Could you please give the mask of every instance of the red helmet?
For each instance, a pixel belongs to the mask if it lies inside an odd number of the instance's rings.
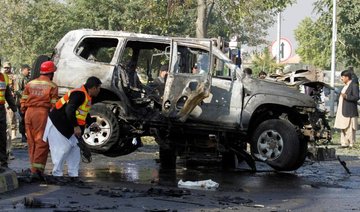
[[[43,62],[41,65],[40,70],[40,74],[48,74],[52,73],[56,71],[56,67],[54,63],[51,61],[45,61],[47,62]]]

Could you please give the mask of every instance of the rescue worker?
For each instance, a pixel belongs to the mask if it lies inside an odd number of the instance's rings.
[[[52,80],[56,67],[52,61],[46,61],[41,64],[40,69],[40,76],[37,78],[29,82],[25,87],[21,100],[21,109],[24,114],[25,112],[25,125],[27,137],[28,147],[31,170],[31,176],[32,180],[41,180],[45,167],[48,155],[49,149],[48,143],[42,140],[47,120],[48,114],[51,108],[53,108],[58,98],[58,87]]]
[[[99,127],[90,116],[89,112],[92,104],[92,98],[98,96],[102,82],[96,77],[89,77],[84,85],[78,88],[68,91],[62,98],[58,100],[54,109],[49,114],[49,115],[44,135],[44,140],[49,142],[51,157],[54,166],[53,167],[52,174],[56,180],[63,181],[63,167],[65,162],[67,163],[68,173],[72,181],[79,181],[78,174],[81,156],[80,153],[80,149],[78,143],[84,131],[85,127],[89,126],[91,128],[99,128]]]
[[[6,104],[7,128],[7,149],[8,159],[12,160],[16,158],[12,155],[12,140],[16,138],[16,119],[15,114],[11,109],[8,104]],[[7,76],[8,80],[8,84],[11,92],[11,94],[15,99],[14,90],[14,76],[12,72],[12,67],[10,62],[5,62],[3,67],[3,71]]]
[[[7,131],[6,114],[6,108],[5,103],[7,102],[8,105],[15,114],[17,110],[14,99],[9,86],[9,80],[8,76],[4,73],[0,73],[0,163],[1,167],[8,167],[7,158],[8,160],[7,147],[7,136],[6,129]]]
[[[19,131],[22,136],[22,142],[25,143],[27,142],[25,129],[25,125],[24,118],[25,114],[21,113],[21,108],[20,110],[21,105],[20,102],[25,86],[30,80],[30,66],[26,64],[25,64],[21,66],[21,72],[17,78],[16,81],[15,86],[15,90],[16,104],[20,113],[21,118],[19,121]]]

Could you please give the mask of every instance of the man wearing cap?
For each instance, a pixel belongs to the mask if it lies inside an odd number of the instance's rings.
[[[67,163],[68,172],[67,172],[73,181],[79,181],[78,174],[81,156],[78,144],[86,127],[95,128],[99,128],[94,119],[91,118],[89,112],[92,105],[92,98],[98,96],[102,84],[99,78],[93,76],[88,78],[85,84],[78,88],[68,91],[62,98],[57,101],[54,109],[49,114],[43,140],[48,141],[49,143],[51,158],[54,165],[53,167],[52,174],[56,180],[62,180],[64,163]]]
[[[160,67],[159,75],[154,81],[154,83],[156,86],[160,96],[163,96],[165,87],[165,83],[168,72],[168,70],[169,64],[165,64]]]
[[[58,86],[52,81],[54,73],[56,70],[55,64],[51,61],[46,61],[41,64],[39,77],[29,82],[25,87],[20,101],[21,105],[21,110],[25,115],[25,125],[28,145],[28,149],[31,168],[31,179],[35,181],[42,179],[42,175],[44,171],[48,155],[49,148],[48,143],[43,141],[43,137],[49,111],[54,107],[58,97]]]
[[[21,133],[22,137],[22,142],[26,143],[27,142],[25,129],[25,125],[24,118],[25,114],[21,113],[20,106],[21,108],[20,102],[25,86],[30,80],[30,66],[26,64],[25,64],[21,66],[21,71],[16,80],[15,86],[15,90],[16,104],[20,113],[21,117],[21,118],[19,121],[19,132]]]
[[[14,99],[9,86],[9,80],[8,76],[4,73],[0,73],[0,166],[3,167],[7,167],[8,165],[7,161],[8,157],[7,150],[7,140],[6,131],[7,127],[6,118],[6,108],[5,104],[6,102],[13,112],[16,112],[17,110]],[[8,67],[8,64],[5,64],[6,67]]]

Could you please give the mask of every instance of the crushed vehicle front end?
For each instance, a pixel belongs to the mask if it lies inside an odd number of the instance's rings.
[[[327,143],[331,138],[331,131],[326,119],[326,115],[324,111],[319,110],[314,100],[308,95],[300,93],[298,90],[290,88],[282,83],[278,83],[250,78],[243,80],[245,93],[244,96],[244,106],[242,122],[247,132],[251,137],[252,154],[258,159],[264,161],[277,170],[286,171],[296,170],[304,163],[308,150],[308,145],[313,146],[322,143]]]

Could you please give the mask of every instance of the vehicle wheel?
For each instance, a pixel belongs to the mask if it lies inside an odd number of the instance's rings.
[[[233,151],[228,151],[230,152],[226,152],[222,153],[222,159],[221,161],[223,170],[224,169],[235,169],[237,167],[238,163],[238,159],[236,155]]]
[[[293,170],[295,170],[302,166],[307,156],[308,150],[308,144],[306,140],[304,139],[300,139],[300,141],[299,156],[297,160],[293,166],[293,167],[290,168]]]
[[[176,154],[175,150],[171,149],[167,149],[160,147],[159,148],[159,154],[160,164],[161,168],[166,169],[175,169],[176,167]]]
[[[295,170],[303,164],[304,160],[302,159],[303,147],[304,146],[300,140],[299,141],[299,136],[294,127],[290,122],[284,120],[272,119],[273,120],[268,120],[260,124],[253,134],[251,149],[252,154],[256,157],[266,161],[266,163],[275,169],[281,171],[288,171]]]
[[[34,62],[32,67],[30,75],[31,79],[31,80],[39,77],[40,75],[40,68],[42,63],[46,61],[48,61],[51,59],[46,55],[41,55],[37,57],[37,58]]]
[[[84,133],[83,137],[85,142],[90,149],[94,152],[100,153],[104,153],[110,150],[112,146],[113,146],[119,142],[120,133],[120,129],[119,124],[116,117],[111,110],[107,108],[105,104],[96,104],[92,106],[90,113],[93,118],[96,118],[96,122],[100,125],[101,131],[99,132],[95,132],[89,131],[91,132]]]

